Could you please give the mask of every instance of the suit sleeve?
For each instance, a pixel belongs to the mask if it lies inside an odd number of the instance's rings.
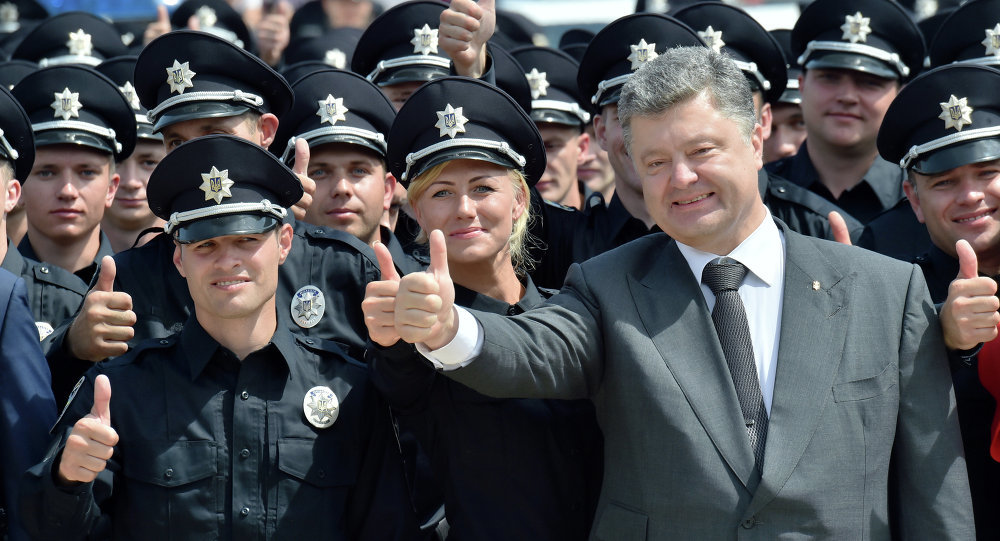
[[[443,374],[488,396],[499,397],[578,399],[588,398],[595,393],[603,375],[603,331],[601,327],[601,308],[590,287],[583,267],[575,263],[570,269],[565,285],[561,291],[539,307],[514,317],[472,311],[482,324],[485,333],[482,353],[464,368]]]
[[[889,497],[895,501],[898,514],[897,535],[899,539],[974,539],[974,525],[968,480],[957,416],[956,404],[939,322],[920,269],[914,265],[907,293],[899,352],[900,405],[893,455],[894,485]]]
[[[43,457],[48,439],[48,430],[56,419],[56,408],[50,385],[50,375],[39,345],[37,329],[27,303],[26,289],[23,280],[11,278],[12,288],[7,290],[6,309],[0,313],[0,421],[0,479],[4,482],[1,506],[8,509],[10,541],[28,539],[18,520],[18,487],[23,473]]]

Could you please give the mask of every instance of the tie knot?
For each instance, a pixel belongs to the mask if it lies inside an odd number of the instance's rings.
[[[729,290],[737,290],[748,272],[748,270],[742,263],[727,257],[716,259],[706,265],[703,271],[702,282],[707,285],[714,294]]]

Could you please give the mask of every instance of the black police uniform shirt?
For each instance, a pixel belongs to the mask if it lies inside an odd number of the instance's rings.
[[[601,486],[603,471],[603,438],[597,424],[594,406],[589,400],[499,399],[487,397],[436,372],[412,346],[401,342],[390,348],[371,348],[373,379],[395,410],[401,426],[411,429],[428,453],[435,476],[445,491],[445,510],[452,540],[585,540],[588,536]],[[549,292],[542,292],[527,278],[524,297],[514,306],[455,284],[455,304],[492,313],[515,315],[542,303]]]
[[[371,248],[350,234],[290,219],[295,232],[289,255],[280,267],[276,299],[279,324],[297,333],[335,341],[345,348],[352,357],[362,358],[367,342],[367,330],[360,307],[364,297],[366,285],[380,276],[375,255]],[[161,233],[146,244],[114,254],[117,269],[114,289],[131,295],[137,321],[134,327],[134,338],[128,343],[133,346],[149,338],[162,338],[179,331],[194,308],[187,284],[177,271],[172,261],[175,243],[170,236]],[[65,360],[73,358],[64,339],[70,322],[64,322],[53,334],[45,352],[50,359]],[[323,308],[313,311],[323,313],[318,317],[303,318],[295,307],[297,297],[302,297],[303,291],[308,294],[322,293]]]
[[[912,262],[919,256],[926,252],[933,245],[925,225],[919,222],[908,199],[904,197],[894,206],[881,214],[866,225],[858,240],[857,245],[875,252],[908,262]]]
[[[990,456],[991,436],[991,426],[996,406],[996,400],[983,386],[979,380],[977,358],[973,355],[964,361],[952,358],[952,376],[969,480],[978,539],[989,540],[1000,539],[1000,516],[997,512],[1000,507],[1000,464]],[[935,246],[914,260],[923,271],[933,302],[940,304],[947,299],[949,286],[959,273],[959,261]]]
[[[78,277],[85,283],[90,284],[97,275],[100,262],[105,255],[114,255],[114,251],[108,238],[103,232],[101,232],[98,250],[93,262],[89,265],[76,271],[70,271]],[[22,255],[28,258],[41,261],[33,248],[27,235],[26,234],[19,244],[18,249]]]
[[[823,185],[809,155],[807,139],[800,147],[799,151],[794,155],[765,165],[767,171],[787,179],[818,194],[834,203],[863,224],[867,224],[879,214],[895,205],[903,196],[902,183],[905,177],[903,172],[897,165],[889,163],[878,155],[857,186],[845,191],[837,198]]]
[[[102,529],[114,539],[151,541],[208,539],[269,540],[407,540],[421,537],[413,520],[387,406],[373,388],[366,365],[347,357],[335,343],[294,335],[280,325],[268,345],[241,360],[214,340],[192,316],[178,335],[146,342],[121,357],[93,366],[53,430],[54,439],[46,459],[28,471],[21,497],[27,529],[36,539],[71,540]],[[75,422],[92,409],[94,380],[100,373],[108,376],[112,390],[110,421],[120,439],[108,466],[93,483],[64,487],[56,485],[55,463]],[[334,424],[321,429],[308,422],[304,409],[305,393],[317,386],[327,386],[340,400]]]
[[[414,257],[411,253],[407,253],[397,237],[388,227],[380,226],[380,240],[387,248],[391,255],[398,274],[402,276],[410,273],[424,270],[426,265]]]
[[[856,241],[861,234],[863,227],[859,221],[836,205],[817,194],[766,170],[762,169],[758,173],[758,183],[762,199],[774,217],[779,219],[791,229],[804,235],[833,240],[828,214],[832,211],[840,213],[846,224],[852,240]]]

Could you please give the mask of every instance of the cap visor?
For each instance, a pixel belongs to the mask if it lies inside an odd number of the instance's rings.
[[[531,119],[536,123],[551,123],[576,127],[580,127],[584,125],[583,119],[569,112],[551,109],[533,109],[530,114]]]
[[[113,151],[110,143],[106,140],[96,135],[90,133],[71,130],[59,130],[57,129],[38,132],[34,134],[35,147],[63,144],[79,145],[91,148],[112,155]]]
[[[180,122],[194,119],[231,117],[239,115],[251,110],[248,106],[217,102],[204,101],[184,104],[173,107],[160,114],[153,127],[153,133],[157,133],[167,126]]]
[[[875,58],[859,54],[841,53],[817,54],[807,60],[806,69],[844,69],[866,73],[887,79],[900,79],[901,75],[889,65]]]
[[[454,160],[469,160],[486,161],[510,169],[520,169],[522,168],[505,156],[486,149],[476,148],[453,148],[438,153],[418,162],[410,172],[409,178],[414,179],[435,166]],[[534,185],[535,179],[528,179],[529,185]],[[409,186],[409,181],[405,181],[404,186]]]
[[[212,238],[233,235],[243,235],[264,233],[277,227],[281,222],[277,217],[271,215],[253,214],[229,214],[210,217],[183,224],[177,227],[174,232],[174,237],[179,243],[187,244],[201,241]]]
[[[917,160],[911,165],[912,169],[920,174],[931,175],[938,174],[965,165],[1000,159],[1000,139],[994,138],[984,138],[954,145],[941,149]]]

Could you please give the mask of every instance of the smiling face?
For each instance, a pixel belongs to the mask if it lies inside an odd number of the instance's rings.
[[[550,123],[539,123],[537,126],[545,148],[547,161],[545,171],[535,186],[544,199],[579,209],[582,205],[582,197],[578,188],[577,168],[581,162],[581,158],[589,143],[589,136],[576,127]]]
[[[395,186],[394,178],[386,175],[384,163],[378,156],[356,145],[345,143],[330,143],[311,149],[308,176],[317,183],[313,201],[307,211],[304,222],[326,226],[347,232],[370,244],[380,238],[379,231],[380,221],[389,205]]]
[[[757,172],[762,165],[762,135],[760,125],[756,125],[749,141],[736,122],[725,117],[717,110],[705,91],[655,116],[634,116],[631,120],[632,153],[636,169],[642,181],[646,209],[663,231],[678,241],[701,250],[721,255],[727,255],[758,227],[766,214],[757,186]]]
[[[75,145],[52,145],[38,148],[33,168],[23,186],[22,195],[27,216],[29,230],[59,243],[75,242],[92,234],[99,225],[107,208],[111,206],[118,184],[118,175],[110,175],[111,159],[108,154]]]
[[[1000,268],[1000,218],[997,211],[1000,206],[1000,159],[987,162],[965,165],[934,175],[927,175],[911,172],[913,184],[908,181],[904,183],[904,189],[914,211],[920,221],[925,224],[932,240],[938,248],[956,257],[955,243],[960,239],[967,240],[978,256],[981,268]]]
[[[116,168],[121,179],[112,204],[105,213],[105,223],[109,223],[120,229],[134,230],[152,227],[158,220],[150,210],[146,196],[146,189],[149,177],[153,170],[166,154],[163,144],[158,141],[140,140],[136,144],[133,154]]]
[[[487,261],[499,261],[510,258],[509,245],[515,221],[524,213],[528,194],[515,192],[514,183],[505,167],[478,160],[452,160],[411,202],[416,219],[423,231],[442,230],[446,239],[449,265],[478,264]]]
[[[801,109],[810,140],[817,140],[828,146],[873,149],[881,122],[889,106],[900,88],[896,80],[882,78],[858,71],[839,69],[810,69],[800,76]]]
[[[189,244],[176,244],[173,260],[178,272],[187,279],[188,285],[199,321],[207,328],[205,321],[221,319],[230,320],[255,318],[265,309],[274,309],[274,299],[278,277],[278,266],[283,263],[291,247],[292,227],[285,223],[275,231],[259,234],[220,236]]]

